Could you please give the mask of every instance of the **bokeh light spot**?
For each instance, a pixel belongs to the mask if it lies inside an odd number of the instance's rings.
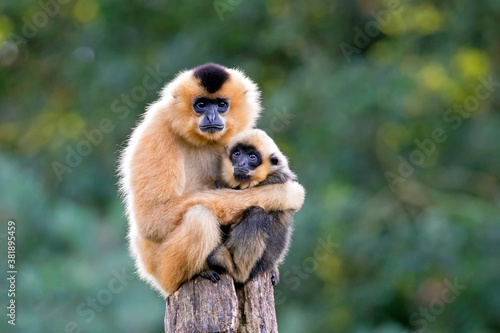
[[[408,29],[408,25],[406,21],[402,17],[401,13],[391,13],[391,17],[390,21],[386,24],[383,24],[379,23],[379,29],[385,34],[391,36],[396,36],[404,34]]]
[[[454,64],[458,69],[460,73],[463,77],[468,79],[470,78],[475,79],[486,74],[490,71],[491,67],[490,60],[487,54],[475,49],[462,49],[454,56],[453,60]]]
[[[286,0],[275,0],[271,1],[266,1],[266,6],[267,12],[271,15],[275,17],[285,17],[289,16],[290,12],[290,3]]]
[[[78,0],[75,5],[73,11],[74,17],[78,20],[83,23],[87,23],[95,19],[99,11],[99,6],[96,1],[90,0]]]
[[[439,31],[443,27],[444,19],[443,15],[437,8],[430,4],[423,4],[414,8],[414,15],[413,20],[414,24],[414,28],[416,32],[422,35],[427,35],[435,33]]]
[[[93,63],[95,60],[95,54],[93,49],[89,47],[80,47],[73,51],[72,56],[76,59],[82,62],[87,63]]]
[[[406,142],[409,136],[409,133],[405,126],[398,123],[393,122],[389,122],[384,124],[379,127],[378,132],[378,137],[387,145],[391,147],[397,147],[402,144]]]
[[[351,313],[348,308],[344,307],[336,307],[332,312],[330,318],[330,327],[334,327],[336,331],[341,330],[348,330],[348,329],[352,323],[352,318]]]
[[[74,112],[70,112],[59,119],[58,124],[58,128],[61,135],[67,138],[76,138],[79,136],[85,125],[84,121],[78,113]]]
[[[418,76],[419,80],[423,83],[424,86],[431,90],[439,91],[449,80],[446,70],[441,64],[435,63],[430,63],[426,65],[419,71]]]
[[[341,272],[341,268],[342,262],[338,255],[334,254],[329,255],[327,260],[321,263],[318,267],[316,271],[317,276],[321,279],[325,281],[333,282],[337,282]]]
[[[12,21],[6,16],[0,16],[0,43],[5,41],[8,40],[8,36],[12,31]]]
[[[19,50],[16,44],[12,42],[8,41],[4,41],[6,42],[0,42],[0,66],[8,66],[14,63],[17,58],[19,54]]]

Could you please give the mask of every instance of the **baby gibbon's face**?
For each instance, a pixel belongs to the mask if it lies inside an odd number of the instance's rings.
[[[222,180],[230,187],[236,189],[244,189],[256,186],[265,180],[269,176],[283,168],[287,171],[288,167],[286,158],[281,153],[272,139],[263,131],[259,129],[249,129],[238,134],[230,143],[226,149],[227,155],[222,161]]]
[[[238,144],[230,151],[230,155],[229,157],[233,167],[233,175],[235,180],[241,182],[250,180],[255,169],[259,167],[262,163],[262,157],[260,153],[252,146],[247,145],[243,144]]]

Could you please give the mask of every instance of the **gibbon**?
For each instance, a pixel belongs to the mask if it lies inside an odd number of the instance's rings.
[[[274,286],[279,282],[278,266],[283,260],[288,250],[293,227],[293,220],[294,210],[272,210],[267,212],[261,207],[252,206],[244,211],[242,219],[225,230],[225,240],[209,256],[207,261],[210,271],[203,272],[202,276],[215,282],[220,279],[219,273],[227,272],[232,275],[236,282],[243,283],[264,272],[271,271],[271,280]],[[298,177],[288,168],[288,160],[280,151],[274,142],[264,131],[257,129],[252,129],[243,132],[236,136],[228,147],[226,156],[222,162],[222,181],[216,183],[216,187],[225,186],[236,189],[244,189],[252,187],[276,184],[282,184],[290,180],[296,181]]]
[[[237,69],[231,69],[215,64],[206,64],[193,69],[182,72],[162,90],[159,100],[148,107],[142,119],[133,132],[122,154],[119,166],[121,191],[124,197],[129,225],[129,243],[140,277],[147,281],[165,297],[177,290],[183,282],[208,269],[206,258],[221,241],[220,227],[239,221],[247,208],[257,206],[267,210],[299,210],[304,202],[304,188],[294,181],[242,190],[226,189],[214,189],[213,184],[219,175],[220,157],[233,137],[239,133],[254,126],[261,110],[260,93],[255,83]]]

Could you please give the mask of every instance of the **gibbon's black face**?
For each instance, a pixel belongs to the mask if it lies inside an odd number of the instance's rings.
[[[254,147],[246,145],[240,144],[233,148],[230,154],[230,159],[232,163],[234,172],[234,176],[235,180],[240,181],[246,181],[250,179],[249,172],[255,169],[262,164],[262,159],[260,154]]]
[[[223,131],[225,124],[219,115],[224,114],[229,110],[229,100],[222,98],[216,98],[198,97],[193,102],[193,110],[199,115],[204,117],[199,124],[199,128],[203,132],[213,133]],[[229,74],[225,68],[219,65],[210,63],[196,67],[193,73],[195,78],[199,79],[199,83],[204,90],[211,94],[218,92],[229,78]]]
[[[195,99],[193,103],[193,108],[196,113],[203,116],[203,118],[200,123],[199,127],[202,132],[206,132],[213,133],[221,131],[224,129],[224,124],[220,116],[221,114],[225,114],[228,110],[229,106],[228,100],[222,98],[210,99],[205,97],[201,97]]]

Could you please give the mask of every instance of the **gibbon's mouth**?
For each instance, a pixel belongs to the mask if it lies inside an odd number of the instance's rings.
[[[251,178],[249,174],[248,170],[242,169],[235,169],[233,175],[236,181],[246,181],[250,179]]]
[[[212,125],[208,126],[208,125],[206,126],[201,126],[199,127],[202,132],[206,132],[213,133],[222,131],[224,127],[223,125]]]

